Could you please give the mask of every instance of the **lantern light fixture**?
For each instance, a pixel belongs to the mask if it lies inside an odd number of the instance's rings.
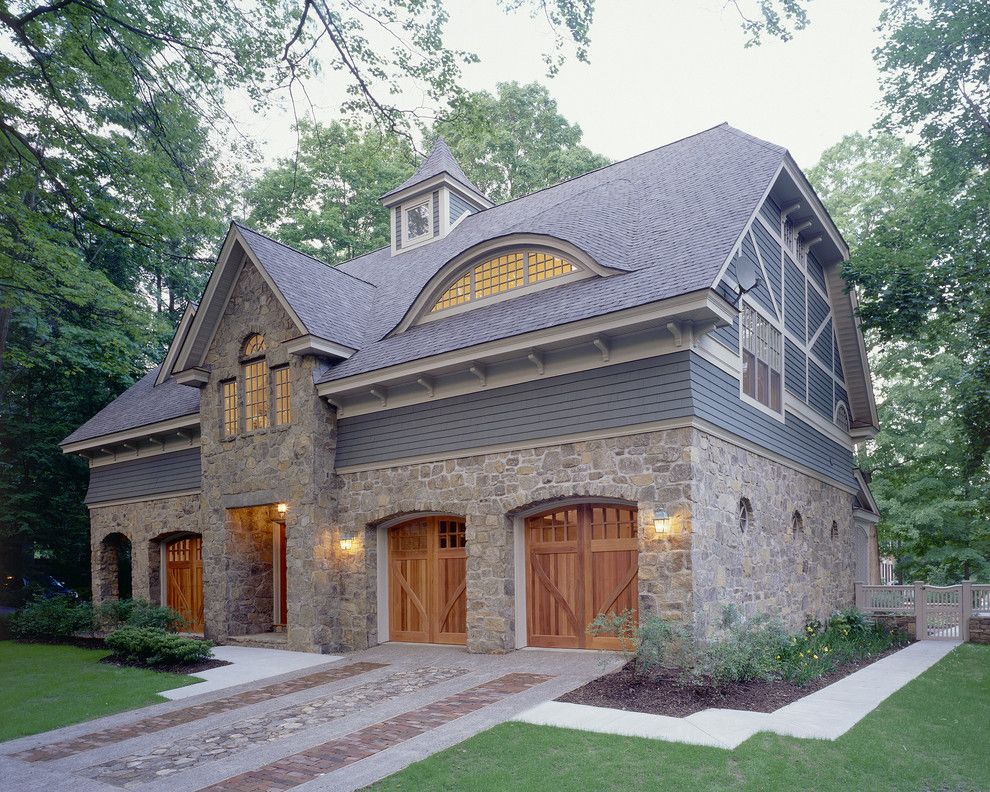
[[[355,539],[355,532],[351,531],[342,531],[340,535],[340,548],[344,551],[349,551],[353,548]]]
[[[287,514],[288,507],[286,503],[280,501],[276,507],[277,512],[281,515]]]
[[[671,518],[665,509],[658,509],[654,515],[654,525],[655,531],[658,536],[668,536],[671,530]]]

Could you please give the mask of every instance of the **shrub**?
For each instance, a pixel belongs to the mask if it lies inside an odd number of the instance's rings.
[[[149,665],[183,665],[197,662],[210,658],[213,645],[211,642],[181,636],[156,628],[143,628],[124,626],[106,636],[106,644],[114,654],[131,662],[139,662]]]
[[[698,654],[694,675],[708,678],[716,687],[732,682],[742,682],[756,680],[771,681],[781,676],[779,655],[788,642],[787,632],[780,621],[761,614],[745,619],[740,615],[735,606],[723,606],[721,633]]]
[[[627,610],[619,614],[612,615],[600,614],[589,626],[589,631],[593,636],[615,635],[621,642],[625,656],[634,662],[636,673],[655,674],[665,668],[674,667],[684,670],[690,663],[693,644],[689,631],[681,625],[672,624],[656,616],[649,616],[637,629],[634,611]]]
[[[24,640],[55,640],[69,637],[80,632],[92,632],[94,617],[92,606],[88,602],[77,603],[64,597],[54,597],[49,599],[41,599],[30,603],[10,616],[9,629],[12,636]]]
[[[156,606],[144,599],[127,599],[125,600],[108,600],[100,605],[97,614],[98,623],[104,630],[113,630],[123,626],[142,628],[154,628],[174,632],[186,625],[185,619],[176,611],[168,607]]]

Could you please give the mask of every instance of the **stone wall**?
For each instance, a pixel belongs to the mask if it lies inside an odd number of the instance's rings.
[[[336,614],[337,580],[334,544],[330,540],[333,489],[328,484],[332,474],[334,451],[334,418],[332,409],[315,395],[314,378],[315,358],[289,355],[284,344],[301,333],[254,265],[248,261],[243,267],[204,361],[211,374],[201,396],[202,508],[203,512],[205,621],[207,633],[220,639],[265,623],[270,630],[274,616],[272,599],[266,601],[245,571],[256,557],[251,542],[239,542],[235,522],[227,515],[228,509],[286,503],[287,565],[288,642],[291,649],[315,651],[340,647],[340,626]],[[264,335],[268,366],[291,365],[291,423],[223,438],[220,382],[237,377],[242,401],[244,389],[241,352],[244,341],[252,332]],[[257,613],[247,614],[242,609],[256,602]]]
[[[227,563],[227,593],[229,598],[225,605],[228,630],[231,635],[248,635],[272,630],[274,619],[274,569],[273,565],[275,520],[277,515],[274,505],[230,509],[226,511]]]
[[[685,532],[659,539],[652,528],[655,503],[669,511],[690,515],[693,429],[677,429],[630,436],[541,447],[514,452],[472,456],[428,464],[405,465],[337,476],[338,530],[355,530],[360,538],[343,567],[339,589],[342,646],[360,648],[377,642],[377,525],[387,519],[418,512],[442,512],[465,516],[467,537],[468,650],[476,652],[502,652],[515,648],[515,630],[525,628],[515,623],[514,533],[517,515],[540,503],[550,508],[557,501],[573,497],[622,499],[638,504],[640,549],[639,590],[641,614],[658,613],[669,619],[688,620],[691,609],[690,517]]]
[[[766,613],[781,617],[791,627],[799,627],[806,616],[822,619],[836,609],[852,605],[855,558],[851,494],[805,474],[701,431],[693,459],[695,478],[691,563],[694,573],[694,624],[697,635],[710,636],[720,623],[722,605],[731,603],[740,607],[745,614]],[[752,505],[752,518],[744,533],[740,528],[739,503],[745,496]],[[802,515],[803,530],[793,531],[792,516],[796,510]],[[837,536],[832,536],[832,521],[837,523]]]
[[[978,644],[990,644],[990,617],[971,617],[968,622],[969,636],[969,641]]]
[[[121,534],[132,543],[132,597],[147,599],[156,603],[160,603],[160,547],[163,540],[178,533],[200,533],[200,500],[198,495],[187,495],[111,506],[93,507],[90,511],[90,535],[92,559],[94,604],[116,596],[116,569],[110,556],[106,551],[106,539],[113,534]]]

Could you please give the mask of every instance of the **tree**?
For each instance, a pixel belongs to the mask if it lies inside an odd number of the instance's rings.
[[[248,222],[269,231],[283,242],[333,264],[389,244],[390,228],[388,213],[378,200],[380,196],[405,180],[414,171],[416,159],[411,146],[405,138],[380,132],[372,127],[336,121],[326,125],[303,122],[300,127],[298,151],[295,157],[282,159],[264,173],[247,191]]]
[[[443,136],[465,171],[480,190],[496,203],[518,197],[608,164],[608,159],[591,151],[581,143],[582,132],[579,126],[571,123],[560,114],[556,102],[545,87],[536,83],[521,85],[516,82],[498,83],[496,95],[483,91],[464,94],[453,100],[448,114],[435,124],[429,137]]]

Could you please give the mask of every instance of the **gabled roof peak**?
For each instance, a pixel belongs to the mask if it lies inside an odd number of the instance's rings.
[[[443,137],[440,135],[414,174],[392,190],[388,192],[381,197],[382,202],[387,206],[394,202],[389,199],[414,187],[445,174],[449,179],[476,196],[491,204],[481,191],[471,182],[457,161]]]

